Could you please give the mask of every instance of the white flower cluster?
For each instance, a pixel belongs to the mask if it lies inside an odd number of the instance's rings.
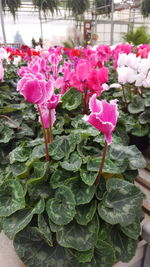
[[[149,88],[150,86],[150,54],[149,52],[148,58],[145,58],[137,57],[136,54],[130,53],[131,54],[127,54],[123,53],[119,55],[119,56],[117,64],[118,65],[117,69],[118,77],[118,82],[122,84],[130,83],[134,83],[136,87],[144,86],[142,87]]]

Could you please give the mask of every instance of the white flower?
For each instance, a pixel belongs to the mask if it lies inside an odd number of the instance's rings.
[[[123,54],[119,54],[118,61],[117,62],[117,66],[119,67],[123,67],[121,66],[127,65],[127,54],[125,53],[121,53]]]
[[[132,83],[135,82],[137,73],[136,71],[129,67],[121,66],[123,67],[117,68],[118,76],[118,82],[122,84],[128,83]]]
[[[20,56],[16,56],[18,57],[15,57],[13,63],[14,65],[18,66],[18,65],[21,61],[21,57]]]
[[[6,59],[7,60],[10,54],[11,53],[7,53],[7,52],[4,48],[0,47],[0,59],[2,60]]]

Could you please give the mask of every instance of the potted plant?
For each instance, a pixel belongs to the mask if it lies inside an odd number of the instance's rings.
[[[118,261],[128,262],[134,256],[136,249],[140,232],[140,222],[143,217],[141,207],[144,194],[134,184],[134,180],[137,175],[137,168],[145,168],[145,161],[140,151],[134,146],[128,146],[126,142],[122,137],[122,128],[117,129],[118,111],[117,100],[106,101],[98,99],[103,90],[100,86],[101,91],[92,91],[92,88],[97,88],[92,83],[86,84],[90,80],[89,75],[97,75],[95,64],[87,75],[87,59],[76,62],[76,68],[69,71],[71,62],[62,62],[61,48],[51,49],[47,53],[35,58],[29,62],[28,66],[19,70],[21,78],[17,88],[21,93],[31,104],[26,103],[19,109],[22,114],[22,124],[26,119],[28,126],[25,135],[20,122],[19,129],[15,128],[10,139],[2,144],[2,160],[1,165],[4,170],[2,174],[0,206],[1,228],[9,238],[14,240],[14,245],[17,253],[27,266],[102,266],[111,266]],[[98,70],[98,77],[103,74],[98,82],[102,84],[107,75],[107,69],[101,65]],[[38,114],[42,127],[41,131],[36,120]],[[61,85],[61,97],[59,91],[54,90]],[[36,112],[32,110],[33,104],[36,108]],[[71,85],[76,83],[76,88]],[[11,143],[12,137],[15,142]],[[13,126],[9,124],[9,129]]]

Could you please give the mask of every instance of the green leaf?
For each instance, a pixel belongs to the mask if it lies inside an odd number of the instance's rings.
[[[66,161],[60,162],[61,167],[66,170],[71,171],[78,171],[80,168],[82,163],[82,159],[79,157],[77,153],[72,153],[74,154],[71,154],[69,161],[70,162]]]
[[[85,169],[80,169],[80,174],[82,181],[86,184],[90,186],[93,185],[96,179],[97,175],[97,173],[94,174],[93,172],[90,172]]]
[[[101,203],[98,206],[98,212],[100,217],[105,221],[111,224],[117,224],[119,223],[124,226],[131,224],[134,220],[136,216],[137,212],[138,213],[143,201],[144,195],[136,186],[126,181],[120,180],[122,179],[113,178],[109,180],[108,181],[106,185],[107,191],[103,198]]]
[[[41,145],[39,145],[35,147],[34,148],[32,151],[32,153],[31,158],[34,159],[39,159],[45,156],[46,154],[45,149],[45,145],[43,144]]]
[[[116,145],[111,145],[109,153],[111,158],[117,162],[125,160],[127,158],[132,168],[132,169],[145,168],[146,166],[146,162],[142,154],[135,145],[129,146],[125,146],[118,144],[114,144]]]
[[[68,267],[77,266],[77,262],[75,257],[66,249],[57,245],[56,244],[53,248],[48,245],[43,241],[41,236],[36,229],[30,227],[28,227],[16,235],[14,242],[14,246],[17,253],[23,262],[29,267],[60,267],[58,266]]]
[[[132,182],[130,183],[134,183],[135,180],[138,175],[138,170],[126,170],[123,174],[123,175],[127,181]]]
[[[49,145],[49,151],[50,155],[53,159],[58,160],[62,159],[65,155],[65,153],[69,152],[69,142],[67,138],[68,137],[61,137],[63,138],[59,138],[53,141],[52,144]]]
[[[144,136],[148,134],[149,132],[149,126],[147,124],[145,125],[144,126],[138,123],[134,126],[134,127],[131,132],[133,135],[137,136],[141,137],[139,136]]]
[[[15,162],[23,162],[27,161],[30,156],[31,152],[31,149],[27,147],[24,147],[20,146],[16,148],[9,153],[10,164],[14,163]]]
[[[108,267],[112,267],[115,262],[116,258],[115,257],[115,251],[113,247],[108,243],[106,241],[98,240],[96,247],[94,251],[94,257],[92,261],[89,263],[92,265],[87,264],[87,267],[90,266],[95,267],[99,266],[103,267],[107,266]],[[83,267],[86,265],[80,265]]]
[[[50,198],[52,195],[52,191],[48,183],[44,182],[46,183],[41,183],[43,184],[40,183],[36,184],[32,183],[28,185],[28,192],[31,199],[31,200],[35,201],[41,199],[41,198],[44,199]]]
[[[27,124],[23,123],[23,125],[22,123],[20,127],[22,128],[16,133],[16,138],[20,139],[24,137],[25,136],[33,136],[34,134],[34,133],[31,127],[30,128]]]
[[[140,114],[139,118],[139,122],[142,124],[149,123],[150,125],[150,110],[146,110],[146,111]]]
[[[130,238],[135,239],[133,240],[138,240],[138,238],[140,234],[141,228],[140,224],[140,220],[141,219],[137,218],[136,219],[132,224],[125,226],[121,226],[120,228],[123,233]]]
[[[4,181],[0,186],[0,216],[4,216],[4,217],[8,216],[12,214],[18,210],[23,209],[25,206],[24,192],[22,187],[18,180],[12,179],[11,179]]]
[[[17,178],[23,178],[23,179],[28,177],[29,175],[29,170],[31,169],[24,164],[22,163],[17,163],[12,165],[12,169],[13,175]]]
[[[61,170],[57,169],[52,175],[50,179],[50,183],[53,189],[55,189],[61,186],[62,185],[64,185],[65,181],[73,176],[72,175],[71,173],[64,170]]]
[[[131,101],[133,102],[128,105],[128,111],[132,114],[137,114],[143,111],[144,111],[144,107],[145,103],[144,104],[144,99],[139,96],[140,95],[135,95],[133,100]]]
[[[87,251],[79,251],[73,250],[73,255],[77,257],[79,263],[85,263],[91,261],[93,257],[94,251],[94,249],[91,249]]]
[[[38,216],[38,229],[40,233],[43,237],[46,242],[49,246],[53,246],[52,234],[49,227],[42,214],[41,214],[39,215]]]
[[[71,223],[61,227],[59,231],[56,234],[57,241],[61,246],[75,249],[79,251],[87,251],[94,247],[97,241],[97,237],[99,228],[99,222],[97,216],[95,216],[91,222],[87,225],[86,226],[82,226],[74,222],[71,222]]]
[[[138,241],[130,238],[125,235],[117,228],[113,229],[112,228],[111,234],[110,232],[112,243],[113,241],[113,246],[115,250],[116,256],[117,259],[123,262],[128,262],[134,257],[136,250]]]
[[[44,200],[40,200],[38,204],[32,209],[28,208],[20,210],[11,215],[11,216],[4,218],[3,223],[3,229],[5,233],[10,239],[14,239],[15,235],[26,227],[30,222],[31,221],[34,214],[38,214],[43,212],[44,210],[45,205]]]
[[[123,173],[126,169],[128,165],[128,161],[126,160],[122,161],[122,162],[111,160],[111,159],[107,157],[104,164],[103,171],[104,172],[117,174],[115,173]],[[98,172],[101,160],[103,159],[99,157],[96,158],[89,158],[88,162],[87,163],[87,170],[93,172]]]
[[[2,125],[1,127],[0,136],[0,143],[5,143],[5,144],[9,142],[10,140],[14,138],[14,131],[10,128],[8,126],[4,125],[2,129]]]
[[[96,186],[95,185],[89,186],[82,182],[80,178],[75,178],[69,181],[68,179],[67,187],[68,185],[71,189],[74,195],[76,200],[76,204],[79,205],[86,204],[90,202],[94,196],[96,190]]]
[[[60,117],[58,116],[53,128],[53,135],[58,135],[56,134],[60,135],[64,130],[63,125],[64,127],[65,121],[64,119],[61,115]]]
[[[48,221],[51,231],[55,233],[55,231],[56,233],[59,229],[60,231],[61,225],[58,225],[54,223],[48,218]]]
[[[24,109],[26,105],[22,103],[23,104],[20,103],[18,104],[14,104],[8,105],[4,107],[0,108],[0,114],[5,114],[14,112],[20,110]]]
[[[74,217],[76,212],[75,209],[75,200],[74,196],[72,192],[69,188],[65,186],[62,186],[58,188],[55,193],[55,197],[47,201],[46,208],[46,210],[50,219],[56,224],[60,225],[64,225],[69,223],[73,218]]]
[[[150,96],[148,97],[146,97],[145,100],[145,106],[148,107],[150,106]]]
[[[76,212],[75,218],[78,224],[85,225],[87,225],[92,219],[96,211],[97,206],[97,202],[95,201],[93,201],[85,205],[77,206],[76,209],[77,214]]]
[[[45,180],[47,179],[47,174],[46,176],[49,167],[49,163],[47,162],[42,162],[38,160],[36,160],[32,165],[33,171],[32,175],[29,177],[32,179],[28,179],[27,184],[27,188],[29,185],[30,184],[35,184],[40,183]]]
[[[74,88],[72,88],[68,91],[63,95],[62,95],[61,99],[63,103],[63,107],[70,111],[70,110],[74,110],[75,109],[79,106],[80,106],[82,98],[82,96],[81,92]]]

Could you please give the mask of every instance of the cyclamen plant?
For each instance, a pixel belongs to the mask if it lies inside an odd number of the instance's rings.
[[[45,144],[43,144],[41,132],[36,130],[32,140],[30,136],[23,135],[24,139],[17,139],[15,147],[9,153],[6,174],[0,187],[1,196],[0,203],[0,215],[2,219],[2,228],[7,236],[13,240],[16,251],[25,264],[30,267],[41,266],[45,267],[61,265],[63,267],[113,266],[115,262],[120,261],[127,262],[134,256],[140,232],[140,222],[142,218],[141,207],[144,195],[133,183],[137,173],[137,168],[145,168],[145,161],[142,155],[135,146],[128,146],[122,136],[122,132],[117,127],[117,122],[119,118],[118,104],[116,99],[108,101],[100,98],[111,89],[111,85],[107,85],[109,70],[104,64],[110,58],[112,51],[108,47],[100,46],[96,51],[91,48],[80,49],[80,58],[76,56],[66,61],[63,55],[63,49],[59,47],[55,49],[51,48],[39,56],[35,56],[27,65],[20,68],[18,72],[21,78],[18,83],[17,90],[29,102],[28,107],[35,105],[35,112],[38,112],[39,120],[42,126]],[[27,115],[22,107],[22,117],[26,122]],[[12,135],[19,136],[23,129],[18,129]],[[28,116],[33,116],[34,110]],[[9,140],[7,150],[10,145]]]

